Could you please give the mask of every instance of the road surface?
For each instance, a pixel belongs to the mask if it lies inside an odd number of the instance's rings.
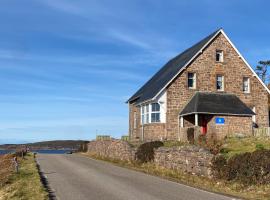
[[[73,155],[64,154],[60,155],[44,154],[37,154],[37,160],[40,165],[41,169],[49,184],[49,186],[58,200],[228,200],[232,198],[204,191],[180,184],[131,170],[115,166],[109,163],[95,160],[79,155],[71,154]]]

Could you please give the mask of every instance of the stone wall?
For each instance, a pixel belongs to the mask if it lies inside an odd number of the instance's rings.
[[[164,140],[166,137],[165,123],[154,123],[152,124],[146,124],[140,127],[141,129],[143,128],[144,137],[144,141],[149,141]]]
[[[211,160],[215,156],[208,151],[202,148],[195,146],[183,146],[179,147],[170,147],[172,148],[161,147],[155,150],[154,159],[153,163],[159,166],[167,168],[181,171],[186,172],[197,175],[211,177]],[[91,141],[88,145],[88,153],[91,155],[95,155],[107,158],[122,160],[130,162],[135,160],[136,148],[132,148],[128,142],[119,140],[102,140],[98,141]]]
[[[167,140],[175,140],[179,138],[179,113],[189,101],[196,91],[214,92],[218,92],[216,89],[216,75],[224,75],[224,93],[231,93],[237,95],[245,104],[251,108],[255,107],[256,111],[256,122],[260,128],[269,126],[268,111],[268,93],[259,81],[245,63],[239,56],[227,39],[220,33],[215,40],[210,43],[200,55],[182,72],[175,79],[166,89],[167,93],[167,104],[166,123],[163,125],[165,130],[160,131],[160,126],[156,126],[155,124],[149,124],[148,128],[149,132],[145,131],[145,136],[146,134],[148,139],[152,134],[155,139],[163,137],[165,135]],[[129,127],[131,138],[141,139],[140,118],[140,110],[132,104],[130,106],[130,127]],[[196,89],[189,89],[187,86],[187,76],[188,72],[192,72],[196,73]],[[244,76],[250,78],[250,93],[244,93],[242,89],[243,85],[243,80]],[[216,50],[222,50],[224,53],[224,62],[216,62],[215,57]],[[238,133],[242,126],[232,126],[229,132]],[[243,124],[247,122],[244,126],[249,129],[250,120],[245,119]],[[134,112],[136,112],[137,126],[134,127]],[[184,122],[187,126],[191,125],[189,119]],[[218,128],[215,130],[219,131],[223,128]],[[229,133],[227,132],[222,132],[222,135]]]
[[[212,176],[212,172],[211,168],[212,164],[211,162],[214,156],[213,154],[212,154],[208,151],[202,148],[200,148],[196,146],[183,146],[181,147],[170,147],[172,148],[161,147],[155,150],[155,154],[154,163],[158,165],[159,166],[170,169],[177,170],[190,173],[196,175],[203,176],[211,178]]]
[[[269,126],[268,117],[268,93],[256,77],[254,77],[251,71],[245,63],[238,55],[231,45],[224,36],[220,34],[183,72],[167,87],[167,118],[166,128],[169,141],[170,140],[174,140],[177,136],[179,128],[179,120],[178,122],[179,113],[184,107],[194,94],[196,91],[217,92],[216,87],[216,75],[220,74],[224,76],[224,83],[225,85],[224,92],[234,94],[240,98],[249,108],[255,107],[256,111],[256,121],[260,127],[265,127]],[[196,89],[189,89],[187,86],[187,76],[188,72],[192,72],[196,73]],[[243,77],[250,77],[250,93],[244,93],[242,89],[243,81]],[[216,62],[215,57],[216,49],[224,51],[224,63]],[[229,131],[238,132],[240,127],[235,126]]]
[[[130,145],[127,141],[117,140],[101,140],[99,141],[90,141],[88,145],[88,153],[92,155],[97,155],[103,157],[121,160],[131,161],[134,160],[135,152],[135,151]]]
[[[140,121],[140,111],[139,107],[134,104],[129,104],[129,136],[132,141],[140,140],[141,138]]]

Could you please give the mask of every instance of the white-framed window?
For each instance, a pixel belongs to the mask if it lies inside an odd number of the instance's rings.
[[[150,103],[152,104],[148,104],[141,106],[141,124],[156,123],[160,122],[160,107],[159,103]]]
[[[250,79],[248,77],[244,77],[243,80],[243,92],[246,93],[250,93]]]
[[[135,111],[133,114],[134,121],[133,126],[135,130],[137,127],[137,116]]]
[[[188,72],[188,88],[191,89],[195,89],[196,87],[196,73]]]
[[[217,75],[216,78],[216,87],[217,91],[224,91],[224,76],[222,75]]]
[[[223,52],[222,50],[216,50],[216,62],[223,62],[224,61],[224,57]]]
[[[151,122],[153,123],[160,122],[160,107],[159,103],[152,103],[151,106]]]

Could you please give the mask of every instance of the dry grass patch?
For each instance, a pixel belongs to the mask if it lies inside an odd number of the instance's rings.
[[[36,164],[34,158],[32,154],[30,154],[25,157],[25,159],[20,159],[19,162],[19,172],[18,174],[14,173],[11,175],[6,183],[0,190],[0,195],[1,193],[0,199],[3,200],[19,200],[17,199],[24,200],[46,200],[48,199],[48,195],[43,186],[40,180],[40,178]]]

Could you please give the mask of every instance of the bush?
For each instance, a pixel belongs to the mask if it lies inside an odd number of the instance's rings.
[[[220,155],[213,158],[215,159],[212,160],[213,174],[214,177],[220,179],[227,179],[227,162],[226,158],[222,155]]]
[[[152,141],[154,142],[149,142],[141,144],[138,148],[135,154],[135,156],[136,160],[142,163],[145,163],[153,160],[154,158],[154,149],[158,148],[159,147],[164,146],[163,142],[159,141]]]
[[[263,145],[264,144],[256,144],[256,150],[264,150],[265,149]]]
[[[213,170],[215,178],[220,178],[228,180],[236,180],[242,183],[247,184],[270,184],[270,150],[258,150],[251,153],[245,153],[233,156],[225,163],[223,158],[215,158],[213,161]]]
[[[212,154],[217,155],[221,151],[223,143],[221,142],[223,141],[219,141],[213,137],[206,138],[208,137],[205,135],[199,135],[197,140],[197,144],[202,147],[208,149]]]

